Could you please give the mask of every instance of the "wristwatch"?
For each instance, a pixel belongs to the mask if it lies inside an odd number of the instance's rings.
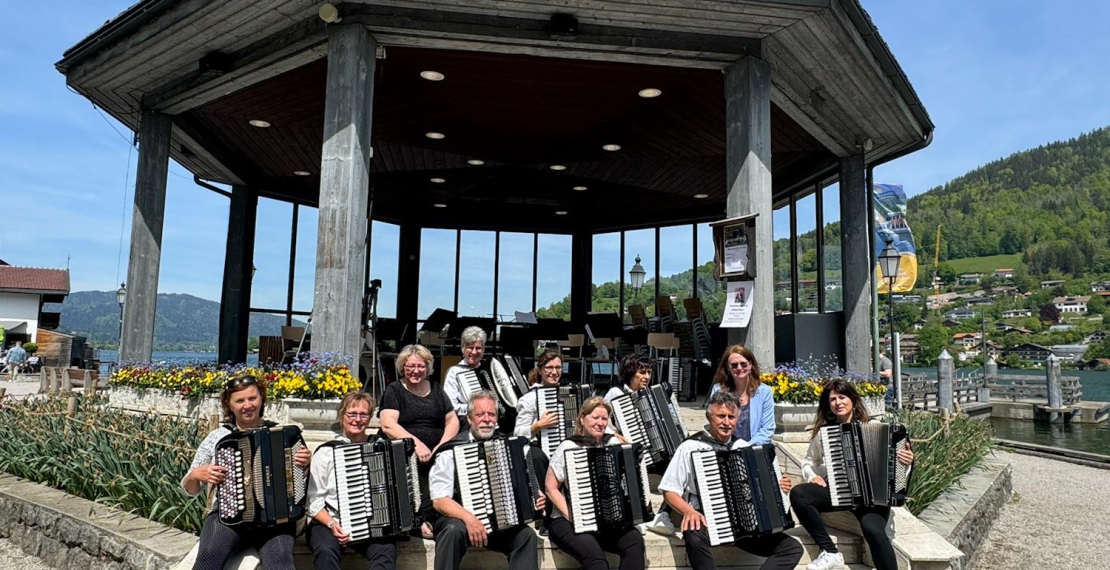
[[[330,530],[338,523],[338,519],[334,518],[333,518],[327,523],[326,527]]]

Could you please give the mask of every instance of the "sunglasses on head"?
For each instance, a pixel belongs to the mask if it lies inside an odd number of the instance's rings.
[[[245,386],[255,384],[259,381],[254,376],[243,376],[228,381],[225,386],[225,390],[232,390],[241,386]]]

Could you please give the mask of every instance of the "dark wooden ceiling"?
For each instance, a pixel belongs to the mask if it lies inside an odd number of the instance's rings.
[[[606,230],[721,218],[725,212],[725,105],[722,73],[718,71],[471,52],[391,48],[377,66],[372,137],[374,150],[372,184],[375,218],[396,222],[413,221],[425,226],[564,232],[580,228]],[[190,111],[185,120],[215,141],[224,155],[266,193],[315,206],[318,194],[327,61],[318,61]],[[772,166],[777,196],[832,163],[833,155],[777,107],[772,108]],[[421,70],[436,70],[447,77],[437,83],[420,77]],[[637,92],[650,86],[664,91],[659,98],[643,99]],[[269,129],[250,126],[252,118],[270,122]],[[426,138],[427,132],[444,133],[442,141]],[[620,144],[619,152],[602,150],[605,144]],[[486,162],[478,167],[467,163],[472,158]],[[562,172],[549,169],[555,164],[567,166]],[[300,169],[311,176],[294,175]]]

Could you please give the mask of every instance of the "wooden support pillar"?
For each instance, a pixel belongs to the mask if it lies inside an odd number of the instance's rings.
[[[592,262],[593,236],[590,232],[580,231],[572,234],[572,259],[571,282],[571,321],[578,324],[585,324],[586,314],[592,310]]]
[[[316,265],[312,328],[312,350],[318,352],[333,352],[357,358],[362,348],[361,327],[362,300],[365,293],[365,257],[367,253],[367,209],[371,155],[371,131],[376,60],[376,43],[362,24],[329,26],[327,72],[320,191]]]
[[[845,365],[847,371],[865,374],[871,372],[870,321],[871,279],[872,270],[868,219],[870,215],[868,191],[865,184],[866,176],[863,154],[840,159],[839,185],[841,216],[841,239],[843,307],[845,331]]]
[[[399,228],[399,241],[397,291],[397,319],[406,330],[401,340],[401,344],[410,344],[417,341],[417,331],[420,273],[420,257],[422,228],[412,223],[402,223]]]
[[[754,260],[757,270],[753,292],[754,304],[749,326],[745,329],[729,329],[728,338],[730,344],[743,344],[752,351],[760,364],[766,368],[774,365],[774,296],[772,240],[771,111],[771,73],[769,64],[765,60],[748,56],[725,68],[725,81],[727,145],[726,155],[728,188],[726,202],[726,214],[728,218],[757,213]]]
[[[127,296],[124,309],[121,345],[119,356],[120,362],[149,362],[152,357],[160,262],[161,246],[164,218],[170,142],[172,124],[170,116],[145,109],[141,115],[139,130],[139,148],[127,278]]]
[[[253,262],[258,200],[257,194],[246,186],[234,186],[230,202],[224,270],[220,309],[218,363],[246,363],[249,327],[251,294],[253,271]]]

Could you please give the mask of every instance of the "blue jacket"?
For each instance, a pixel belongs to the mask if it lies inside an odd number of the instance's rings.
[[[760,384],[755,393],[751,396],[749,405],[750,432],[752,437],[749,443],[753,445],[769,444],[776,429],[773,394],[769,386]],[[719,384],[714,384],[710,393],[710,397],[721,389]]]

